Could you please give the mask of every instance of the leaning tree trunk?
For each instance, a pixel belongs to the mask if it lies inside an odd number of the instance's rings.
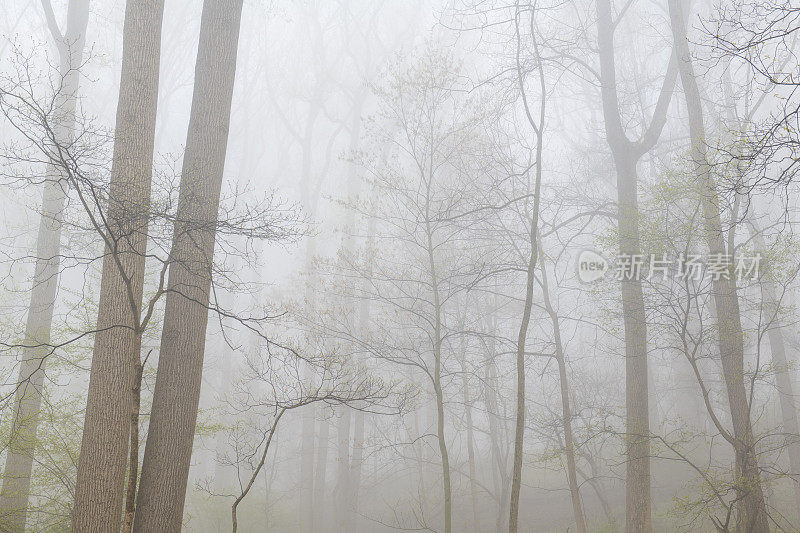
[[[195,85],[182,172],[176,224],[175,225],[162,338],[148,434],[146,441],[134,532],[179,532],[181,527],[201,386],[216,226],[228,137],[243,0],[204,0],[195,73]]]
[[[98,316],[78,471],[72,525],[75,532],[118,531],[120,525],[135,373],[141,334],[139,324],[145,266],[145,256],[151,187],[158,88],[163,0],[128,0],[123,33],[123,54],[113,160],[108,202],[107,225],[104,229],[106,245],[102,271]]]
[[[800,509],[800,436],[800,426],[798,422],[797,405],[792,377],[792,369],[794,361],[790,362],[786,354],[786,344],[784,334],[784,326],[778,316],[780,304],[778,289],[770,271],[770,264],[764,261],[767,253],[763,235],[756,225],[755,221],[751,218],[749,225],[751,229],[755,251],[761,255],[762,261],[761,267],[763,276],[760,283],[763,297],[763,303],[767,313],[772,317],[772,325],[768,330],[767,335],[769,342],[770,350],[776,373],[775,379],[781,413],[782,427],[789,457],[790,475],[794,491],[795,503]]]
[[[567,378],[565,354],[561,336],[560,319],[557,312],[551,302],[545,261],[542,259],[540,269],[542,274],[541,281],[544,305],[552,324],[557,365],[558,365],[562,408],[562,422],[564,434],[564,442],[567,465],[568,483],[576,526],[577,533],[586,533],[586,526],[579,489],[578,477],[576,465],[576,457],[572,426],[572,414],[569,395],[569,387]],[[539,240],[540,254],[544,254]]]
[[[728,275],[712,278],[712,291],[717,313],[719,350],[734,432],[735,471],[739,511],[737,515],[737,531],[750,533],[769,533],[769,524],[757,459],[747,391],[744,382],[744,354],[743,333],[736,284],[729,271]],[[711,255],[723,256],[727,254],[715,184],[707,158],[702,104],[688,45],[685,18],[676,0],[670,0],[669,8],[673,37],[678,56],[679,71],[687,105],[691,143],[691,156],[695,166],[701,198],[707,244]]]
[[[36,261],[26,326],[23,356],[19,371],[18,386],[15,398],[13,419],[0,496],[0,530],[12,532],[23,531],[25,527],[32,469],[43,391],[45,362],[50,350],[52,320],[57,291],[62,217],[66,195],[58,168],[51,163],[47,169],[48,180],[44,185],[41,214],[36,245]],[[82,62],[88,18],[89,0],[69,0],[66,29],[63,36],[49,15],[50,29],[59,54],[59,74],[62,85],[56,108],[58,114],[52,117],[54,141],[63,147],[72,142],[75,120],[76,99],[79,83],[79,68]]]

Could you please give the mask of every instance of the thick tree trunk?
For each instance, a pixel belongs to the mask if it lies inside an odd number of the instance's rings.
[[[193,444],[201,384],[215,239],[215,232],[227,145],[243,0],[204,0],[195,73],[195,85],[182,173],[169,276],[163,331],[148,436],[146,442],[134,530],[138,532],[180,532]]]
[[[737,531],[751,533],[769,533],[769,524],[757,460],[747,392],[744,382],[744,343],[736,284],[731,268],[727,275],[712,280],[712,290],[717,313],[718,337],[720,356],[734,431],[736,466],[737,493],[740,500],[737,516]],[[716,188],[706,156],[704,120],[701,100],[688,45],[685,18],[676,0],[670,0],[669,7],[673,37],[678,57],[678,66],[687,105],[693,159],[697,175],[704,217],[706,237],[710,254],[723,256],[727,253],[717,197]]]
[[[120,526],[135,371],[141,339],[140,320],[150,199],[158,89],[163,0],[131,0],[127,3],[123,36],[123,58],[107,219],[105,256],[103,263],[97,326],[91,368],[83,435],[78,468],[72,529],[77,532],[118,531]]]
[[[641,279],[626,279],[621,282],[623,319],[625,334],[626,410],[626,530],[630,533],[649,533],[651,528],[649,398],[648,387],[648,365],[646,347],[646,322]],[[638,213],[637,183],[635,161],[625,158],[617,160],[620,250],[622,255],[634,256],[640,253]]]
[[[567,465],[568,481],[577,533],[586,533],[586,526],[579,489],[577,476],[575,447],[572,430],[572,417],[566,368],[565,354],[561,337],[560,320],[558,315],[551,302],[550,297],[546,264],[542,259],[541,264],[543,298],[546,311],[550,317],[553,329],[556,360],[558,366],[562,408],[562,422],[564,434],[564,442]],[[540,249],[540,254],[544,254]]]
[[[44,184],[41,215],[36,244],[36,259],[31,296],[26,324],[23,356],[19,370],[18,387],[15,397],[13,419],[0,496],[0,530],[19,533],[25,529],[31,477],[43,391],[45,362],[50,350],[52,320],[57,291],[62,217],[66,194],[63,183],[59,183],[60,171],[53,165],[48,165],[47,175],[51,178]],[[63,36],[51,19],[51,30],[59,55],[59,75],[62,81],[62,91],[58,98],[58,114],[50,118],[54,121],[53,129],[57,144],[68,145],[72,141],[75,119],[76,100],[79,84],[78,69],[82,62],[88,18],[88,0],[69,0],[66,29]]]
[[[621,257],[640,255],[639,215],[636,166],[639,159],[655,145],[663,128],[677,75],[673,58],[671,59],[650,124],[637,142],[628,139],[623,128],[617,92],[614,40],[615,23],[613,19],[610,0],[596,0],[598,24],[598,45],[602,104],[606,137],[616,166],[618,203],[618,227]],[[621,290],[625,344],[626,376],[626,532],[631,533],[648,533],[652,531],[651,513],[649,404],[646,318],[641,280],[632,272],[621,280]]]

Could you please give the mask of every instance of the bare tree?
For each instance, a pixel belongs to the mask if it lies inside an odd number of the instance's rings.
[[[740,513],[737,517],[739,531],[768,532],[769,527],[756,453],[748,396],[744,382],[744,351],[742,327],[735,279],[731,276],[721,276],[713,282],[713,295],[716,306],[719,347],[733,426],[732,445],[735,449],[737,478],[741,477],[741,485],[738,489],[741,501]],[[673,37],[679,60],[678,66],[689,112],[689,125],[692,149],[691,155],[699,182],[706,237],[710,253],[726,256],[733,252],[727,249],[721,221],[716,189],[707,158],[705,140],[706,136],[700,95],[693,68],[687,40],[685,16],[678,4],[673,0],[669,4]]]

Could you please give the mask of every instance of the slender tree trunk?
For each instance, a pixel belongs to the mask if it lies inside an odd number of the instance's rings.
[[[800,429],[798,424],[797,407],[792,376],[792,365],[789,361],[786,354],[786,344],[784,336],[784,328],[778,315],[780,304],[777,287],[771,276],[769,263],[765,262],[767,252],[763,236],[756,225],[755,221],[751,218],[750,225],[755,251],[761,255],[761,263],[762,277],[760,282],[763,296],[763,305],[769,317],[773,317],[771,326],[767,332],[771,354],[776,373],[776,388],[778,393],[781,412],[782,427],[789,457],[790,475],[794,491],[796,505],[800,508],[800,436]]]
[[[300,455],[300,461],[299,500],[309,505],[306,510],[299,509],[300,533],[311,533],[313,525],[312,514],[307,510],[313,508],[313,483],[314,461],[315,426],[314,405],[303,407],[302,420]]]
[[[79,460],[73,516],[73,532],[118,531],[120,526],[129,436],[133,386],[141,339],[140,320],[150,199],[158,89],[163,0],[131,0],[127,2],[123,35],[123,55],[106,231],[106,254],[103,262],[97,325],[92,360],[83,435]]]
[[[757,460],[747,392],[744,382],[744,343],[736,284],[731,268],[727,275],[712,280],[712,290],[717,312],[718,338],[720,354],[734,432],[736,465],[737,493],[741,499],[737,516],[737,531],[751,533],[769,533],[769,524]],[[697,81],[695,77],[687,39],[685,16],[676,0],[670,0],[669,7],[673,37],[678,56],[678,66],[687,105],[693,159],[700,189],[706,237],[710,254],[727,254],[716,189],[706,155],[704,123],[702,105]]]
[[[331,518],[327,516],[326,509],[326,496],[327,474],[329,445],[330,423],[329,418],[323,417],[318,424],[319,428],[318,432],[316,454],[316,462],[314,485],[314,495],[313,497],[315,504],[313,508],[314,531],[324,531],[326,522]]]
[[[489,429],[489,436],[491,444],[491,459],[497,503],[496,529],[497,533],[507,531],[506,521],[508,517],[507,508],[509,488],[507,470],[507,454],[502,454],[501,443],[501,430],[498,420],[500,416],[495,387],[497,383],[497,373],[495,363],[495,327],[493,316],[490,320],[487,347],[487,360],[484,372],[484,393]]]
[[[0,530],[19,533],[25,529],[31,477],[43,393],[45,360],[50,353],[51,326],[57,293],[62,215],[66,194],[58,180],[60,172],[54,165],[48,165],[47,172],[49,178],[43,188],[42,208],[36,244],[36,259],[30,303],[27,317],[23,355],[19,371],[18,386],[14,402],[14,413],[0,496]],[[52,36],[59,54],[59,73],[62,83],[62,92],[58,97],[58,114],[53,116],[55,141],[68,146],[72,141],[75,122],[76,99],[79,86],[79,68],[82,62],[88,18],[88,0],[69,0],[66,29],[63,36],[48,15]],[[51,10],[49,0],[45,0],[45,9]]]
[[[336,524],[338,531],[345,531],[350,512],[348,500],[350,493],[350,438],[352,415],[349,406],[343,406],[341,415],[338,422],[337,431],[337,471],[336,484],[334,490]]]
[[[534,33],[534,11],[530,16],[531,36],[539,75],[540,101],[538,123],[534,120],[528,103],[520,61],[520,32],[518,11],[516,19],[517,55],[517,73],[520,92],[528,120],[536,135],[534,198],[529,231],[530,252],[526,275],[526,288],[522,315],[517,337],[516,366],[517,379],[514,454],[512,466],[512,482],[510,496],[509,533],[516,533],[518,529],[519,504],[522,478],[522,460],[523,454],[526,404],[525,391],[526,380],[525,349],[533,302],[533,290],[535,282],[535,271],[538,254],[537,240],[542,172],[542,163],[546,102],[546,90],[543,67],[536,37]]]
[[[572,418],[567,377],[565,355],[561,338],[560,321],[558,314],[551,304],[546,265],[543,259],[541,265],[543,298],[546,311],[551,319],[553,329],[557,366],[558,364],[562,409],[562,419],[567,467],[568,481],[577,533],[586,533],[587,529],[583,512],[577,476],[575,453],[575,447],[572,430]],[[539,253],[543,255],[541,248]]]
[[[128,475],[128,479],[126,491],[125,510],[123,524],[123,533],[130,533],[132,530],[135,508],[136,491],[138,479],[139,453],[139,426],[141,403],[141,388],[144,368],[149,353],[145,360],[136,364],[133,394],[133,404],[131,414],[130,445]]]
[[[215,232],[227,145],[243,0],[204,0],[195,73],[195,84],[182,173],[169,276],[163,331],[148,435],[144,454],[137,517],[133,526],[136,532],[180,532],[194,436],[201,384],[215,239]]]
[[[354,416],[354,424],[353,447],[350,470],[350,493],[348,502],[349,510],[345,531],[356,533],[359,529],[359,502],[360,488],[362,476],[364,443],[365,437],[365,415],[363,411],[357,410]]]
[[[474,533],[479,533],[480,521],[479,504],[474,444],[474,434],[472,410],[472,401],[470,392],[469,379],[466,361],[466,343],[465,338],[462,334],[460,350],[463,380],[462,387],[465,416],[466,429],[469,478],[472,512],[472,525]]]
[[[430,219],[430,196],[427,197],[425,207],[428,265],[433,295],[433,351],[434,359],[433,380],[437,430],[437,437],[442,466],[444,506],[444,533],[452,533],[452,503],[451,480],[449,457],[445,433],[444,402],[441,378],[442,374],[442,304],[440,295],[435,256],[435,246],[433,240],[433,232]],[[428,186],[428,194],[430,194],[430,180]]]

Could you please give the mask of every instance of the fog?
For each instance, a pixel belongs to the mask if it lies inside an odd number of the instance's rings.
[[[797,173],[800,168],[798,42],[800,9],[789,0],[3,0],[0,23],[0,531],[271,532],[744,532],[800,531],[800,434],[798,400],[800,253]]]

